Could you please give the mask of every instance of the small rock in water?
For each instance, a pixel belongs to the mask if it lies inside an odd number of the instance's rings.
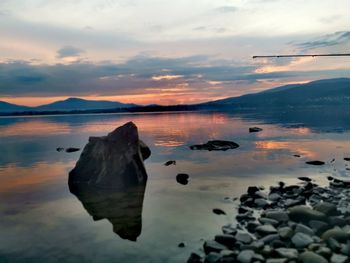
[[[298,154],[294,154],[293,156],[299,158],[302,156]]]
[[[313,180],[311,178],[307,177],[298,177],[299,180],[307,182],[311,182]]]
[[[259,132],[263,130],[262,128],[256,127],[250,127],[249,130],[250,133],[257,132]]]
[[[178,247],[182,247],[181,248],[185,247],[185,244],[182,242],[178,244]]]
[[[240,146],[236,143],[231,141],[217,140],[211,140],[213,141],[208,141],[207,143],[199,145],[194,145],[190,146],[190,149],[193,150],[199,150],[218,151],[226,151],[226,150],[238,148]]]
[[[326,163],[322,161],[314,160],[316,161],[307,161],[306,164],[318,166],[323,165]]]
[[[164,163],[165,166],[176,165],[176,161],[174,160],[170,160]]]
[[[346,161],[350,161],[350,158],[349,157],[345,157],[344,160]]]
[[[65,150],[67,153],[68,153],[80,151],[80,148],[78,148],[70,147]]]
[[[65,148],[60,147],[56,148],[57,153],[58,152],[61,152],[65,150],[63,149]]]
[[[176,180],[179,184],[186,185],[188,184],[189,175],[187,174],[181,173],[176,176]]]
[[[221,215],[226,215],[226,214],[223,210],[216,208],[215,208],[212,210],[214,214]]]

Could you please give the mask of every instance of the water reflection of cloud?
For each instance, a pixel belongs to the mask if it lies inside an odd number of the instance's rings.
[[[256,141],[255,144],[256,149],[261,150],[286,150],[290,152],[290,153],[302,155],[303,157],[314,158],[318,155],[313,150],[305,148],[309,146],[304,144],[299,141],[285,142],[287,141]]]
[[[26,167],[17,166],[16,164],[9,164],[6,166],[2,167],[1,175],[1,179],[0,192],[17,191],[21,189],[28,190],[37,187],[42,187],[48,184],[53,183],[59,180],[66,180],[67,170],[71,168],[73,164],[72,162],[62,163],[64,162],[50,163],[41,162],[33,164],[30,168]]]
[[[27,135],[33,136],[38,135],[36,136],[41,136],[44,134],[69,134],[71,131],[69,124],[57,123],[40,119],[27,119],[29,120],[17,122],[13,124],[6,126],[0,126],[0,132],[1,136],[29,136]]]

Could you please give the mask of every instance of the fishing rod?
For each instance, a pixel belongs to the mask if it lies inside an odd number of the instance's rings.
[[[301,57],[335,57],[346,56],[350,56],[350,53],[341,53],[337,54],[305,54],[287,55],[269,55],[255,56],[251,57],[254,59],[261,58],[284,58]]]

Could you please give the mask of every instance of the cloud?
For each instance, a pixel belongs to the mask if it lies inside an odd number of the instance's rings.
[[[85,51],[79,48],[78,48],[71,46],[65,46],[57,50],[57,57],[61,58],[72,57],[79,57],[81,53],[85,52]]]
[[[247,93],[247,87],[271,80],[301,78],[316,78],[320,76],[344,75],[349,74],[349,70],[343,72],[339,71],[288,71],[261,73],[257,73],[257,66],[241,65],[236,65],[229,60],[211,61],[207,56],[194,56],[178,58],[165,58],[141,56],[137,56],[123,63],[93,63],[83,62],[68,64],[34,64],[24,61],[14,61],[0,64],[0,93],[2,97],[38,97],[61,96],[123,96],[153,94],[155,98],[161,100],[161,95],[178,96],[184,100],[195,99],[195,95],[210,98],[216,98],[225,97]]]
[[[238,11],[238,8],[233,6],[220,6],[222,7],[215,8],[214,11],[218,13],[233,13]]]
[[[350,41],[350,31],[339,31],[341,32],[337,32],[330,34],[322,36],[314,40],[305,42],[298,43],[297,46],[300,48],[306,49],[306,50],[333,46],[342,44],[347,43]]]

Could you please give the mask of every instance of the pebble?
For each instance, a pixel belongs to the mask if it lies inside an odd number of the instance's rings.
[[[271,225],[263,225],[261,226],[260,226],[256,228],[256,232],[260,234],[261,235],[265,236],[270,234],[274,234],[278,232],[277,231],[275,227]]]
[[[244,250],[240,252],[237,257],[237,260],[242,263],[251,263],[253,258],[255,254],[256,253],[252,250]]]
[[[276,250],[275,248],[276,254],[277,252],[278,256],[289,259],[297,259],[299,255],[298,251],[296,249],[290,248],[277,248]]]
[[[306,251],[299,256],[299,260],[303,263],[328,263],[328,260],[321,256],[313,252],[307,251]]]
[[[294,235],[291,240],[292,240],[292,242],[296,248],[304,248],[313,243],[313,239],[308,235],[299,232]]]

